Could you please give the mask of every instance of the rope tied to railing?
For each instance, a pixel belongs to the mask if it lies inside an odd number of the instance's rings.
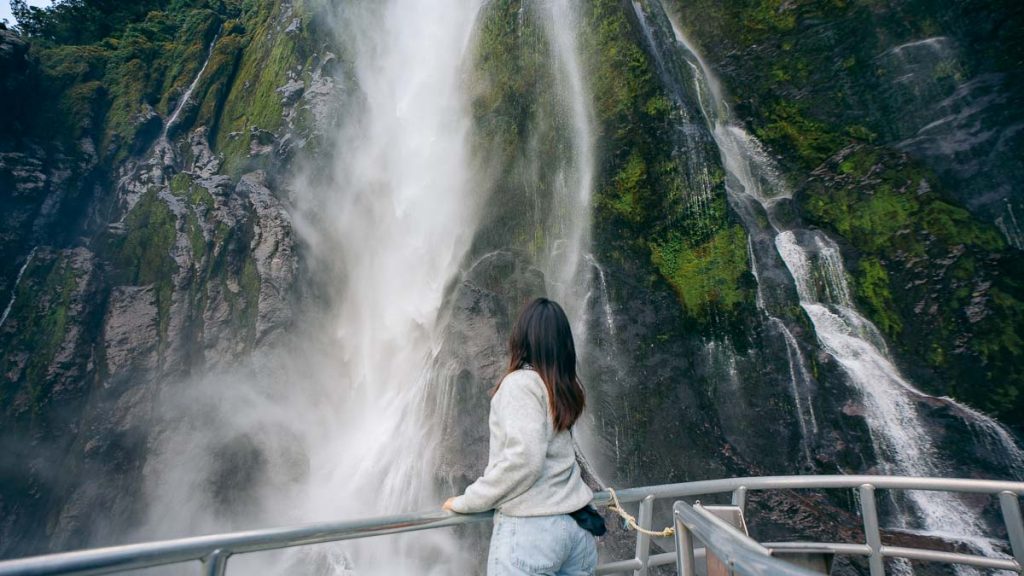
[[[656,537],[670,537],[674,536],[675,532],[674,528],[670,526],[665,528],[660,531],[655,531],[646,529],[639,526],[635,517],[627,512],[623,509],[613,488],[607,487],[609,493],[613,500],[613,504],[609,505],[608,509],[612,510],[618,513],[626,523],[630,527],[640,533]]]

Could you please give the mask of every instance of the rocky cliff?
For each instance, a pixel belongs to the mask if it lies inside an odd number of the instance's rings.
[[[765,239],[765,223],[831,238],[839,248],[853,302],[878,330],[874,343],[923,392],[912,400],[946,474],[1017,476],[1010,434],[975,410],[994,415],[1018,435],[1024,414],[1024,305],[1018,180],[1021,175],[1021,9],[1014,3],[828,1],[594,0],[580,5],[577,49],[594,130],[590,241],[580,254],[582,366],[590,394],[587,437],[609,479],[621,486],[750,474],[849,473],[891,470],[869,419],[872,408],[834,352],[823,343],[788,270]],[[0,203],[0,295],[8,295],[0,324],[0,558],[118,540],[146,517],[143,472],[157,450],[159,413],[186,380],[269,356],[293,342],[301,324],[331,302],[331,273],[296,230],[310,224],[294,204],[309,183],[330,187],[340,119],[362,93],[329,11],[309,1],[157,1],[149,12],[126,16],[110,34],[69,42],[45,30],[0,30]],[[581,170],[562,55],[536,3],[492,0],[481,7],[465,73],[482,215],[460,273],[447,288],[437,363],[453,374],[451,389],[435,388],[443,447],[436,482],[456,490],[478,475],[486,456],[486,390],[502,374],[505,334],[519,304],[529,296],[558,290],[557,246],[571,211],[561,203],[565,166]],[[673,32],[672,19],[718,74],[734,121],[752,135],[788,196],[768,210],[746,208],[701,91],[699,70]],[[842,499],[784,497],[758,503],[763,533],[793,528],[828,531],[851,509]],[[226,448],[223,474],[203,489],[220,495],[226,481],[250,488],[289,480],[259,475],[267,446],[245,437]],[[238,519],[245,506],[234,500],[222,514]],[[993,509],[982,502],[971,509],[982,517]]]
[[[269,344],[290,325],[299,288],[296,283],[299,258],[280,178],[294,155],[316,149],[332,123],[330,103],[336,98],[336,59],[301,4],[197,4],[149,13],[95,44],[67,45],[2,30],[4,126],[0,141],[0,191],[4,203],[2,293],[10,295],[0,328],[4,378],[0,394],[3,410],[2,551],[3,556],[88,544],[97,511],[106,510],[104,524],[123,525],[138,515],[139,476],[148,449],[154,408],[164,383],[238,361]]]

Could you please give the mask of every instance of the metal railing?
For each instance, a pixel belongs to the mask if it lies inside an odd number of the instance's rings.
[[[696,576],[694,536],[705,543],[705,550],[711,552],[728,567],[730,573],[747,574],[770,574],[774,576],[821,576],[821,574],[773,557],[772,551],[739,531],[707,510],[698,503],[692,506],[679,500],[673,507],[676,549],[676,561],[680,576]]]
[[[1024,563],[1024,528],[1018,496],[1024,495],[1024,482],[963,479],[900,477],[859,475],[837,476],[813,476],[809,475],[737,478],[702,481],[628,489],[617,491],[619,502],[640,502],[638,523],[641,528],[651,529],[654,502],[658,499],[675,499],[724,494],[731,494],[731,504],[744,509],[748,492],[769,490],[830,489],[856,489],[858,496],[866,543],[810,542],[801,541],[763,543],[762,547],[776,551],[803,551],[868,557],[871,576],[885,576],[884,558],[895,558],[960,564],[1013,571],[1021,574]],[[988,558],[983,556],[943,551],[882,545],[875,489],[935,491],[986,494],[998,497],[1013,558]],[[679,563],[676,551],[650,555],[651,536],[638,532],[634,558],[605,564],[598,568],[598,574],[633,572],[634,576],[648,576],[649,567]],[[607,504],[611,497],[602,493],[595,495],[595,505]],[[704,549],[697,549],[694,554],[699,558],[705,554]]]
[[[727,535],[717,519],[711,520],[703,508],[676,501],[673,511],[677,529],[676,539],[697,537],[720,558],[732,562],[737,573],[764,573],[764,566],[777,567],[778,560],[765,555],[764,551],[810,551],[833,554],[868,556],[871,576],[884,576],[884,558],[897,558],[942,562],[1021,572],[1024,565],[1024,532],[1019,497],[1024,494],[1024,483],[984,480],[874,476],[781,476],[722,479],[617,490],[620,503],[639,503],[638,524],[650,530],[656,499],[678,499],[730,493],[732,504],[743,509],[749,491],[786,489],[855,489],[858,493],[866,543],[804,542],[757,543],[737,533]],[[491,512],[463,516],[433,510],[427,513],[221,534],[62,553],[0,562],[0,576],[96,575],[189,562],[199,562],[203,576],[224,576],[229,557],[239,554],[489,521]],[[1013,558],[993,558],[953,552],[882,545],[875,498],[875,489],[942,491],[997,495]],[[635,557],[599,565],[598,574],[633,572],[634,576],[647,576],[649,567],[675,564],[685,571],[687,558],[705,556],[705,548],[693,549],[692,540],[685,543],[692,553],[687,554],[682,545],[672,552],[651,555],[651,536],[638,533]],[[607,505],[611,499],[607,491],[595,494],[594,504]],[[786,574],[801,576],[806,573],[795,568]]]

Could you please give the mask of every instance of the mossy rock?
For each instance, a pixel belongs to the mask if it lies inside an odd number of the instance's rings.
[[[757,285],[751,276],[746,233],[741,226],[735,225],[721,230],[705,243],[691,247],[680,235],[670,235],[667,241],[651,244],[651,259],[675,291],[687,313],[697,318],[707,319],[717,312],[728,314],[735,313],[740,306],[752,300],[751,288]]]
[[[157,304],[160,338],[166,338],[173,293],[173,276],[179,269],[171,254],[177,235],[177,218],[166,203],[159,196],[157,190],[153,189],[145,193],[126,216],[124,222],[124,235],[111,238],[111,258],[116,268],[115,276],[120,282],[130,285],[153,285]]]

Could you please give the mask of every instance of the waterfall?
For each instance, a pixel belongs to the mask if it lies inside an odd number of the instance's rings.
[[[439,508],[449,494],[440,491],[438,403],[444,403],[454,376],[439,355],[445,332],[444,302],[474,239],[478,212],[469,150],[471,124],[465,80],[480,0],[389,0],[340,3],[325,21],[332,25],[347,64],[352,97],[339,104],[344,116],[316,176],[300,172],[288,186],[295,228],[310,270],[308,309],[283,343],[254,355],[251,365],[208,376],[196,385],[175,390],[170,430],[159,440],[147,468],[151,504],[146,537],[294,523],[375,517]],[[233,570],[248,574],[409,575],[471,573],[476,551],[461,549],[453,531],[435,531],[301,548],[265,555],[244,555],[232,561]],[[216,494],[220,486],[230,486],[231,499]]]
[[[1003,201],[1005,210],[994,222],[1006,238],[1007,243],[1019,250],[1024,250],[1024,234],[1014,212],[1012,203],[1008,199]]]
[[[603,267],[599,264],[592,254],[587,254],[585,257],[586,261],[593,267],[597,280],[597,284],[596,289],[598,293],[595,302],[595,306],[599,301],[601,308],[603,326],[611,340],[611,345],[614,350],[615,344],[614,337],[616,332],[610,296],[608,289],[605,271]],[[590,308],[589,304],[586,308]]]
[[[0,328],[4,325],[10,313],[15,302],[18,287],[26,270],[30,264],[34,257],[37,249],[37,247],[31,250],[19,270],[17,274],[11,290],[11,296],[8,303],[0,317]]]
[[[774,237],[777,231],[770,212],[766,213],[765,208],[789,197],[788,191],[780,185],[781,177],[763,146],[743,131],[732,125],[713,127],[711,150],[718,153],[727,175],[726,187],[734,208],[743,214],[748,236],[748,251],[752,273],[757,281],[755,302],[770,330],[780,335],[788,370],[788,386],[793,399],[794,415],[801,433],[800,448],[805,464],[813,466],[811,444],[818,429],[812,395],[816,384],[810,372],[806,359],[790,329],[780,317],[790,304],[778,295],[783,291],[775,288],[781,277],[789,278],[781,261],[771,261],[764,257],[766,250],[774,251]],[[677,144],[683,152],[688,173],[697,174],[696,191],[687,201],[697,214],[704,214],[718,190],[706,175],[713,159],[705,155],[705,141],[698,136],[709,123],[708,116],[728,115],[728,105],[714,76],[703,76],[693,92],[698,104],[697,110],[692,111],[691,97],[679,68],[686,68],[695,78],[706,65],[696,51],[686,50],[690,59],[680,58],[678,51],[668,50],[679,39],[656,37],[658,23],[666,25],[664,13],[649,12],[640,0],[633,0],[632,5],[654,59],[660,77],[681,113],[683,126]],[[709,358],[723,352],[709,351]],[[745,191],[746,195],[736,194],[736,190]]]
[[[164,124],[160,139],[166,142],[169,129],[174,125],[182,111],[189,101],[192,93],[196,87],[207,67],[213,54],[213,50],[219,36],[217,33],[209,44],[204,62],[194,78],[180,98],[172,113]]]
[[[581,344],[586,341],[585,330],[587,309],[580,304],[586,302],[593,272],[585,257],[590,252],[591,212],[590,207],[595,166],[594,153],[594,120],[579,55],[578,35],[579,27],[578,8],[573,0],[551,0],[540,9],[547,13],[541,14],[553,52],[555,74],[558,84],[557,89],[564,99],[560,104],[569,121],[571,154],[561,162],[554,180],[554,198],[548,226],[555,236],[542,267],[552,296],[564,306],[573,323],[577,342]]]
[[[427,412],[430,386],[445,377],[433,368],[443,328],[438,322],[447,284],[455,277],[475,230],[468,143],[470,124],[462,74],[480,2],[476,0],[392,0],[386,3],[344,7],[338,33],[353,54],[355,78],[363,97],[339,132],[334,184],[317,207],[323,228],[321,262],[335,261],[340,271],[337,304],[330,314],[339,361],[333,366],[341,392],[330,397],[335,418],[314,450],[307,504],[309,515],[331,513],[333,517],[365,517],[440,506],[444,498],[434,488],[436,461],[433,414]],[[358,574],[445,574],[463,572],[450,535],[434,534],[382,543],[366,542],[353,547],[352,565]]]
[[[679,50],[692,67],[694,86],[709,126],[719,147],[728,176],[727,189],[733,204],[748,230],[774,235],[775,254],[751,250],[755,266],[764,266],[767,258],[780,256],[795,286],[800,305],[810,318],[822,349],[837,361],[865,404],[865,415],[878,457],[889,473],[922,476],[942,475],[943,468],[933,443],[917,411],[915,401],[924,396],[903,377],[890,359],[879,331],[854,309],[841,256],[835,243],[822,232],[802,229],[798,222],[789,229],[779,224],[773,213],[774,205],[791,196],[759,143],[733,120],[712,72],[674,19],[667,15]],[[967,541],[981,553],[991,556],[1002,556],[983,535],[982,523],[959,498],[945,493],[911,492],[907,495],[918,512],[925,531],[952,539]],[[759,213],[767,216],[768,229],[754,217]],[[959,569],[967,574],[973,570]]]

